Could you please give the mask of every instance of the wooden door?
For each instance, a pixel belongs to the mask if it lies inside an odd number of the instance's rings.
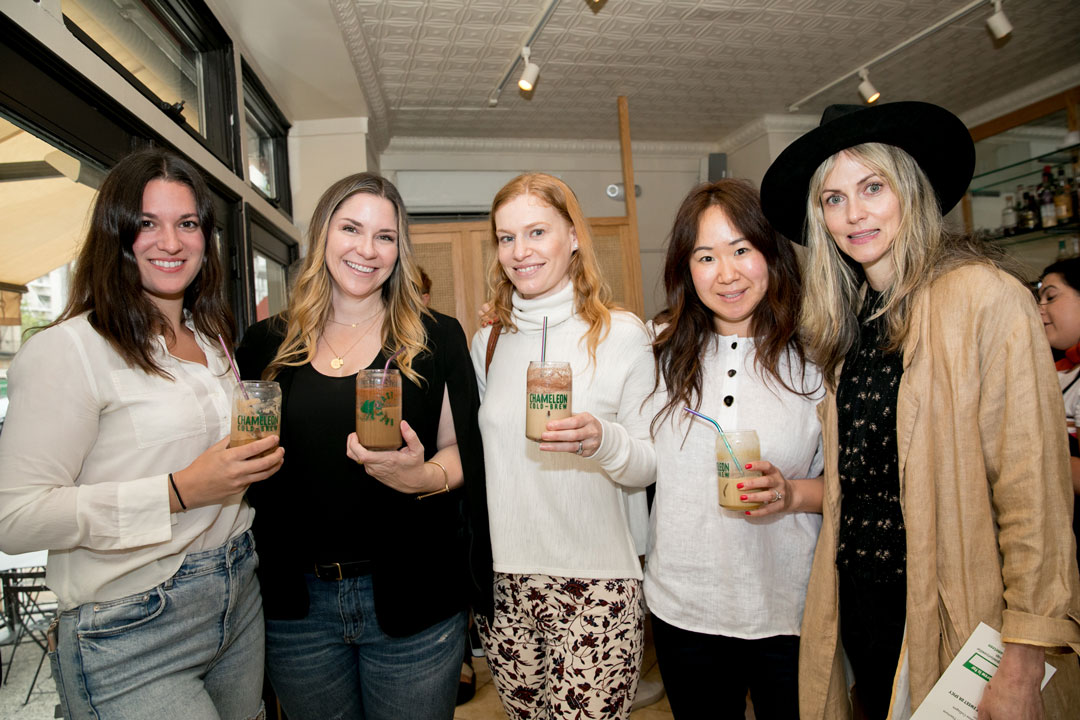
[[[457,318],[470,339],[479,327],[478,310],[488,296],[487,270],[493,258],[490,223],[485,221],[474,221],[424,224],[420,223],[410,225],[409,231],[417,261],[432,279],[431,308]],[[593,240],[603,277],[611,287],[616,303],[642,317],[644,308],[639,255],[629,251],[630,231],[626,217],[589,218]]]

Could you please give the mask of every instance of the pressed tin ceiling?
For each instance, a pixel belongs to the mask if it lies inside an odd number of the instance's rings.
[[[372,136],[380,148],[396,136],[483,138],[614,138],[617,134],[616,96],[628,96],[634,140],[714,142],[765,114],[785,114],[790,104],[963,7],[970,0],[602,0],[562,0],[532,46],[532,59],[542,67],[535,91],[527,95],[516,88],[519,64],[494,109],[487,101],[545,6],[546,0],[329,0],[370,111]],[[1080,63],[1080,4],[1074,0],[1005,0],[1004,7],[1015,29],[1006,42],[995,42],[983,24],[993,10],[989,3],[870,69],[870,77],[886,101],[917,99],[941,104],[959,114]],[[816,115],[830,102],[858,103],[855,76],[801,106],[800,112]]]

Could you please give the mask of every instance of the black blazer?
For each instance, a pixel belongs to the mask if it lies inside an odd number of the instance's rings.
[[[413,367],[426,381],[417,387],[403,377],[403,418],[411,424],[409,393],[424,393],[425,402],[448,392],[465,481],[464,488],[420,500],[380,485],[378,508],[357,508],[357,522],[374,522],[379,540],[374,549],[373,583],[376,617],[385,634],[399,637],[414,634],[471,605],[476,613],[491,617],[493,577],[484,475],[483,452],[477,418],[479,400],[475,376],[463,331],[456,319],[437,313],[423,318],[429,351],[414,359]],[[247,497],[256,510],[253,527],[260,560],[259,573],[266,617],[276,619],[302,618],[308,613],[309,602],[304,574],[312,572],[315,560],[301,540],[322,522],[317,503],[335,500],[312,497],[297,469],[289,465],[290,423],[283,420],[281,442],[286,449],[286,459],[279,473],[250,487]],[[285,321],[278,315],[248,328],[236,355],[244,379],[259,379],[284,339]],[[289,367],[277,374],[283,396],[283,418],[287,417],[290,388],[296,369]],[[368,477],[357,465],[357,481],[378,482]],[[437,451],[433,443],[424,443],[428,459]],[[380,352],[378,363],[386,361]]]

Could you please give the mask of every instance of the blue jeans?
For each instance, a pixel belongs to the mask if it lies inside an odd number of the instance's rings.
[[[255,573],[257,558],[250,530],[216,549],[188,555],[179,569],[167,582],[138,594],[106,602],[85,604],[60,614],[57,649],[50,658],[65,718],[79,720],[119,720],[149,718],[169,720],[244,720],[263,716],[261,697],[264,637],[261,596]]]
[[[383,634],[376,620],[371,576],[367,575],[338,581],[326,581],[307,575],[310,608],[306,618],[290,620],[266,620],[267,671],[274,690],[289,720],[453,720],[464,647],[466,613],[462,611],[420,632],[400,639]]]
[[[742,719],[745,715],[745,698],[749,689],[756,717],[760,720],[786,720],[799,718],[797,683],[799,636],[781,635],[752,640],[694,632],[668,624],[654,614],[651,618],[657,660],[673,717],[695,719]]]

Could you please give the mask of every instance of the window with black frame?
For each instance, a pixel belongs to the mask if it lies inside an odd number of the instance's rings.
[[[235,171],[240,169],[231,127],[235,107],[231,41],[201,0],[60,0],[67,27],[76,36],[215,154],[220,160]]]
[[[250,183],[273,203],[291,217],[291,195],[288,177],[287,136],[290,125],[247,63],[242,61],[243,91],[245,114],[246,158]]]

